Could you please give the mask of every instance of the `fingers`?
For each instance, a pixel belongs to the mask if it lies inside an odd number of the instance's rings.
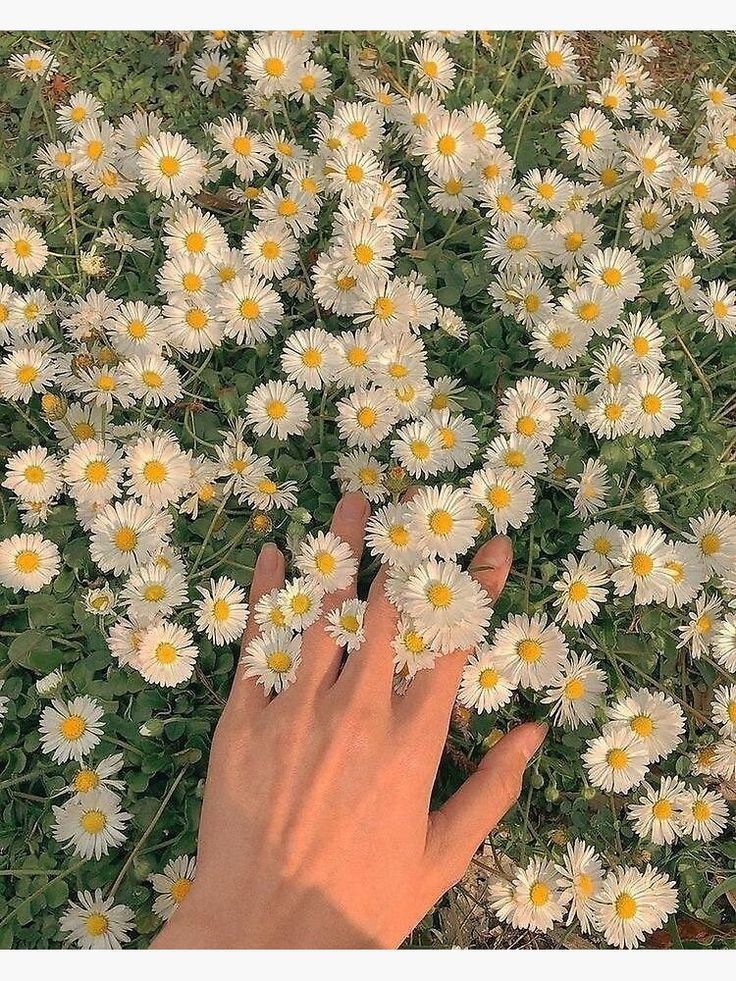
[[[478,769],[440,809],[430,814],[426,851],[430,876],[438,875],[446,888],[461,877],[475,852],[491,830],[518,799],[525,767],[542,744],[548,730],[546,724],[526,723],[513,729],[486,754]]]
[[[393,676],[393,652],[392,643],[396,635],[398,612],[385,593],[385,585],[387,577],[387,569],[384,565],[376,575],[370,587],[364,623],[365,639],[361,647],[348,659],[335,687],[347,696],[351,693],[364,695],[368,698],[381,697],[390,698]]]
[[[332,637],[325,631],[326,615],[347,600],[357,595],[356,587],[357,571],[345,589],[336,591],[324,597],[322,615],[317,622],[304,631],[302,647],[302,661],[296,681],[292,688],[295,695],[308,688],[315,690],[333,684],[337,677],[341,660],[341,649]],[[345,494],[336,507],[331,525],[331,531],[348,544],[358,566],[362,555],[366,523],[370,513],[370,506],[361,492]]]
[[[254,615],[255,606],[262,597],[274,589],[282,589],[285,579],[285,562],[281,551],[272,543],[266,543],[260,551],[254,571],[249,598],[249,620],[241,642],[240,654],[243,655],[249,643],[258,635],[260,629]],[[268,703],[268,698],[263,688],[252,678],[245,678],[242,666],[239,662],[236,668],[230,694],[223,716],[234,714],[237,718],[257,711]]]
[[[425,731],[440,728],[443,743],[468,651],[460,650],[438,658],[433,668],[418,672],[405,695],[401,696],[397,709],[399,716],[408,719],[419,716],[419,727]],[[502,592],[511,567],[512,549],[510,540],[505,536],[496,536],[481,547],[470,564],[469,572],[485,590],[494,602]]]

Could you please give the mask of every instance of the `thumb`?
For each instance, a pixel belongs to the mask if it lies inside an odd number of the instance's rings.
[[[493,746],[483,759],[478,768],[443,806],[431,814],[425,855],[434,874],[438,874],[448,887],[463,875],[474,853],[490,831],[514,804],[520,794],[523,775],[529,762],[542,743],[548,731],[548,725],[536,723],[526,723],[513,729]]]

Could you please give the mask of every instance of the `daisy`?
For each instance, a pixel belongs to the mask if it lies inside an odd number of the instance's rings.
[[[458,695],[459,702],[466,707],[474,709],[479,713],[495,711],[510,701],[517,686],[515,679],[515,660],[511,654],[499,654],[484,645],[480,645],[469,657],[462,674]]]
[[[558,673],[552,680],[542,701],[551,706],[550,713],[552,721],[575,730],[580,724],[586,725],[591,723],[607,689],[606,674],[588,652],[581,655],[571,654],[561,662]]]
[[[713,750],[713,758],[712,762],[713,772],[727,781],[732,782],[736,779],[736,739],[728,738],[716,744]]]
[[[124,760],[123,754],[119,753],[105,758],[95,765],[83,765],[76,771],[71,784],[67,789],[71,792],[82,796],[102,788],[112,791],[121,791],[125,789],[124,781],[113,779],[123,766]]]
[[[569,905],[567,920],[568,927],[576,917],[583,933],[590,933],[595,929],[594,903],[603,881],[603,866],[600,858],[593,848],[584,841],[576,838],[573,842],[568,842],[562,864],[554,864],[561,881],[560,903],[565,906]]]
[[[129,615],[148,623],[160,615],[167,615],[187,601],[186,578],[176,570],[153,563],[141,567],[132,573],[121,594],[121,600],[126,605]]]
[[[257,91],[262,95],[268,97],[278,93],[287,93],[293,86],[295,77],[304,61],[303,55],[299,47],[289,38],[272,34],[260,36],[247,50],[245,60],[245,72],[254,83]]]
[[[696,598],[694,609],[689,612],[688,623],[677,628],[680,639],[677,648],[689,647],[691,655],[696,659],[708,652],[722,611],[722,605],[720,599],[716,596],[710,596],[706,593],[702,593]]]
[[[681,606],[694,599],[699,592],[703,583],[708,577],[698,548],[693,545],[678,542],[671,545],[669,552],[664,561],[665,567],[670,576],[665,601],[668,607]],[[654,511],[659,510],[658,503]]]
[[[53,581],[59,571],[61,559],[58,547],[55,543],[46,539],[39,533],[21,533],[1,540],[0,559],[0,585],[15,591],[37,592]]]
[[[405,62],[412,66],[417,77],[417,85],[423,89],[428,89],[433,96],[442,97],[454,87],[456,68],[455,64],[441,45],[427,41],[415,43],[412,47],[413,60]]]
[[[730,336],[736,333],[736,293],[728,288],[728,284],[720,279],[707,284],[706,288],[702,290],[694,305],[698,315],[699,322],[703,324],[707,330],[715,332],[717,339],[722,340],[724,336]]]
[[[340,647],[344,647],[349,653],[358,650],[365,638],[364,625],[364,620],[367,603],[356,599],[348,599],[327,614],[325,630],[336,642]]]
[[[643,274],[638,260],[634,254],[628,250],[617,247],[597,251],[586,259],[584,270],[586,281],[590,284],[610,293],[622,301],[635,299],[640,293]]]
[[[303,433],[308,425],[309,408],[306,399],[291,382],[271,381],[256,387],[247,398],[246,407],[246,423],[253,428],[257,435],[268,435],[280,440]]]
[[[0,265],[11,273],[22,278],[32,277],[43,269],[48,259],[49,252],[45,240],[37,230],[22,220],[4,222],[0,226]]]
[[[102,788],[70,798],[62,807],[53,807],[55,822],[52,834],[56,840],[72,846],[75,854],[87,859],[94,857],[99,860],[102,856],[108,854],[110,847],[118,847],[126,838],[126,825],[132,818],[131,814],[120,809],[118,796],[107,789]]]
[[[173,687],[187,680],[192,676],[198,653],[191,632],[179,625],[165,619],[154,623],[144,631],[140,639],[137,658],[133,664],[148,682],[165,687]]]
[[[452,414],[448,408],[431,412],[429,419],[432,425],[436,429],[441,445],[441,461],[443,470],[454,469],[463,469],[469,465],[475,457],[478,446],[478,432],[474,424],[462,414]]]
[[[714,724],[719,727],[722,737],[736,738],[736,685],[717,687],[713,694],[713,701],[711,707],[711,716]]]
[[[598,615],[601,605],[606,599],[609,581],[609,572],[598,563],[590,563],[584,555],[580,560],[573,553],[563,560],[564,570],[559,579],[554,582],[553,587],[559,595],[555,601],[558,610],[557,619],[573,626],[580,626],[592,622]]]
[[[630,532],[622,532],[622,541],[620,547],[610,557],[615,567],[611,574],[616,595],[627,595],[635,590],[634,602],[639,605],[644,605],[664,599],[670,579],[665,564],[667,542],[662,532],[648,525],[643,525]]]
[[[584,418],[591,432],[602,439],[615,439],[632,432],[632,419],[633,413],[628,389],[621,386],[600,385],[594,394],[598,397]],[[579,501],[577,493],[574,506],[576,513],[582,506],[587,513],[583,516],[588,517],[597,510],[605,506],[605,496],[592,500],[593,507],[589,506],[585,497],[581,494]],[[578,487],[577,481],[566,481],[567,486],[572,485],[577,491]]]
[[[87,501],[95,503],[106,503],[119,494],[123,471],[123,454],[114,444],[94,439],[87,439],[74,444],[63,463],[63,474],[71,496],[78,501]]]
[[[339,276],[355,278],[356,283],[365,284],[375,280],[384,280],[389,274],[393,263],[394,243],[387,230],[366,219],[360,219],[344,227],[336,236],[331,253],[331,257],[339,271]]]
[[[337,416],[339,434],[349,447],[356,446],[367,449],[377,447],[390,432],[396,420],[396,411],[386,393],[375,389],[363,389],[352,393],[337,402]],[[438,453],[440,448],[439,441],[435,439],[436,444],[435,449]]]
[[[256,678],[258,684],[262,685],[267,695],[272,691],[277,694],[294,682],[301,658],[301,636],[287,629],[278,628],[252,640],[245,651],[240,663],[245,669],[244,678]]]
[[[196,874],[196,858],[186,855],[182,855],[168,861],[164,867],[163,872],[151,874],[150,881],[157,896],[153,904],[153,913],[164,921],[168,920],[186,898],[190,891]]]
[[[286,624],[294,631],[302,631],[318,620],[322,612],[323,606],[322,601],[325,594],[321,583],[311,577],[303,576],[294,578],[286,583],[285,587],[281,590],[279,602],[284,615]]]
[[[61,487],[61,468],[56,457],[49,454],[45,447],[33,446],[27,450],[23,450],[11,455],[7,461],[5,478],[1,483],[23,501],[30,503],[41,503],[53,499],[58,493]]]
[[[332,337],[324,330],[312,327],[307,330],[296,331],[287,338],[281,355],[282,368],[288,379],[299,387],[307,389],[318,389],[331,380],[334,368],[334,356],[332,346]]]
[[[495,228],[485,240],[484,255],[501,271],[508,269],[521,273],[536,273],[541,266],[548,265],[551,260],[551,234],[548,228],[535,220],[513,220]]]
[[[175,298],[163,308],[163,319],[170,344],[173,349],[191,353],[197,353],[210,350],[221,345],[223,337],[223,325],[217,316],[213,307],[207,302],[202,302],[184,295]]]
[[[217,123],[212,125],[211,130],[215,148],[224,154],[222,162],[224,167],[234,169],[238,178],[246,184],[267,171],[270,153],[266,145],[259,134],[250,130],[246,117],[233,115],[227,118],[221,118]]]
[[[682,413],[682,400],[678,386],[658,371],[650,374],[641,374],[633,380],[630,386],[630,395],[632,402],[632,430],[643,437],[658,436],[674,427],[677,420]]]
[[[407,503],[385,505],[371,516],[366,526],[366,544],[372,554],[380,559],[381,563],[396,564],[407,568],[415,563],[419,555],[416,533],[410,522],[411,514]]]
[[[646,373],[652,373],[657,371],[665,357],[663,349],[664,343],[664,335],[659,327],[652,318],[637,311],[627,316],[618,329],[618,334],[624,346],[631,354],[637,367]]]
[[[644,688],[633,690],[627,697],[618,701],[608,709],[608,716],[612,721],[606,724],[604,732],[617,732],[623,727],[630,729],[644,744],[650,762],[656,762],[668,756],[678,745],[685,728],[684,714],[676,703],[661,692],[652,692]]]
[[[112,503],[103,508],[92,523],[90,547],[91,557],[103,572],[110,572],[116,575],[129,572],[149,560],[162,545],[172,526],[171,518],[130,499],[122,503]]]
[[[575,491],[575,496],[573,502],[573,514],[586,519],[605,507],[606,498],[610,490],[610,480],[607,467],[601,460],[586,460],[579,476],[567,479],[565,485],[567,489]]]
[[[438,432],[429,420],[414,420],[396,430],[396,436],[391,442],[391,454],[408,473],[415,477],[431,476],[439,472],[443,465],[443,457],[442,446]]]
[[[539,690],[550,683],[558,674],[565,659],[569,653],[565,637],[556,625],[549,623],[545,614],[538,613],[531,616],[511,613],[495,632],[490,649],[495,655],[513,657],[512,677],[516,685]]]
[[[519,869],[513,881],[514,899],[514,912],[512,923],[516,929],[530,929],[544,933],[552,929],[555,923],[564,919],[565,911],[561,896],[560,882],[554,864],[550,861],[540,858],[533,858],[525,869]]]
[[[338,462],[333,471],[333,478],[339,482],[342,494],[353,491],[361,491],[368,501],[375,502],[385,499],[389,492],[385,485],[386,471],[385,465],[369,454],[358,450],[338,456]]]
[[[248,607],[243,589],[227,576],[216,580],[211,579],[208,587],[197,586],[201,598],[194,603],[197,629],[205,634],[214,645],[220,646],[230,643],[242,635],[248,620]]]
[[[215,89],[231,80],[231,69],[230,62],[224,55],[215,53],[206,53],[195,59],[192,65],[191,76],[193,81],[204,95],[210,96]]]
[[[681,812],[686,792],[686,785],[678,777],[662,777],[658,788],[644,784],[645,794],[638,798],[638,803],[629,805],[628,816],[637,835],[650,840],[655,844],[672,844],[679,838],[680,828]]]
[[[438,654],[430,645],[411,618],[401,616],[397,626],[397,632],[392,644],[394,655],[394,671],[396,676],[410,681],[418,671],[430,668],[434,665]]]
[[[14,76],[24,81],[31,81],[36,82],[44,77],[57,71],[60,64],[50,51],[40,48],[32,49],[24,54],[13,54],[8,61],[8,67]]]
[[[407,518],[410,530],[410,536],[423,555],[431,558],[454,559],[457,555],[466,553],[474,542],[478,532],[477,512],[470,500],[466,491],[446,485],[434,488],[426,487],[419,489],[410,502],[407,509]]]
[[[544,378],[526,377],[511,388],[505,389],[498,408],[498,422],[502,431],[510,436],[516,435],[546,445],[552,442],[561,414],[560,395]]]
[[[615,141],[612,126],[601,110],[585,107],[563,124],[562,129],[558,135],[561,143],[569,159],[585,167],[592,161],[600,157],[614,146]]]
[[[51,755],[56,763],[65,763],[71,759],[79,761],[99,743],[103,730],[101,721],[104,711],[96,700],[87,696],[78,696],[67,702],[53,699],[51,705],[46,707],[41,714],[39,729],[41,737],[41,747],[43,752]]]
[[[711,646],[714,657],[718,663],[731,673],[736,672],[736,615],[729,614],[714,628]]]
[[[68,939],[81,949],[102,949],[109,950],[120,949],[122,945],[127,943],[134,928],[134,913],[127,905],[116,904],[114,895],[104,899],[102,889],[96,889],[93,895],[90,891],[79,892],[75,901],[71,901],[59,920],[59,930],[70,935]]]
[[[175,503],[182,497],[190,479],[190,470],[187,458],[173,435],[168,433],[164,433],[151,437],[141,437],[126,449],[126,466],[131,494],[141,499],[143,504],[158,508],[164,508],[170,504]]]
[[[688,788],[683,794],[681,805],[681,820],[682,824],[681,833],[689,836],[698,841],[709,841],[721,835],[728,825],[729,819],[729,811],[727,802],[720,793],[696,788]]]
[[[159,354],[147,354],[141,357],[134,356],[121,363],[119,377],[123,394],[118,395],[118,401],[131,399],[140,401],[145,405],[160,406],[175,402],[182,397],[181,378],[176,368]],[[105,389],[103,384],[103,394]]]
[[[349,544],[331,532],[318,532],[309,535],[301,542],[295,560],[295,564],[301,573],[317,582],[326,594],[346,589],[353,580],[357,571],[357,561]]]
[[[422,634],[433,648],[443,653],[476,645],[482,638],[488,625],[492,611],[490,597],[472,577],[453,562],[426,560],[412,572],[406,582],[402,608],[414,621],[422,625]]]
[[[442,183],[452,178],[459,178],[468,171],[477,153],[476,145],[472,135],[472,127],[467,118],[456,110],[439,112],[430,119],[422,130],[419,144],[424,166],[430,176]]]
[[[736,516],[722,509],[716,512],[708,508],[698,517],[689,520],[690,533],[684,535],[685,539],[696,544],[702,556],[707,572],[719,575],[726,575],[736,568]]]
[[[644,873],[632,867],[623,866],[606,875],[594,902],[595,914],[595,923],[608,944],[621,948],[633,948],[638,946],[646,934],[660,928],[677,908],[677,891],[675,885],[665,874],[657,872],[648,865]]]
[[[150,138],[138,151],[138,161],[142,183],[154,196],[164,198],[179,197],[185,194],[196,194],[201,188],[205,174],[204,164],[200,152],[180,134],[163,132]]]
[[[533,483],[522,473],[506,470],[501,471],[488,467],[475,472],[471,479],[469,492],[471,499],[483,507],[493,519],[494,527],[497,533],[504,534],[509,527],[519,528],[527,521],[532,511],[535,491]]]
[[[224,323],[224,334],[238,343],[253,346],[274,334],[284,315],[284,309],[280,297],[271,285],[256,276],[246,275],[236,277],[225,285],[218,297],[217,304],[218,312]]]
[[[622,531],[608,522],[600,521],[587,526],[581,536],[577,548],[591,564],[599,566],[604,569],[611,568],[610,555],[620,547],[622,540]]]
[[[591,784],[608,792],[624,793],[643,781],[649,765],[649,756],[645,743],[634,732],[627,728],[620,727],[611,730],[591,740],[583,757],[583,762]]]
[[[551,31],[547,33],[539,33],[532,45],[530,52],[538,66],[547,73],[555,85],[566,85],[571,86],[580,83],[582,79],[578,67],[578,55],[570,41],[560,32]]]

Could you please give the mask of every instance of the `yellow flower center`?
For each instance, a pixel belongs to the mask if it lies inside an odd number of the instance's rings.
[[[652,812],[654,818],[661,821],[668,820],[672,817],[674,809],[670,801],[666,799],[660,799],[653,805]]]
[[[495,688],[498,683],[500,677],[498,672],[491,668],[486,668],[481,671],[478,680],[479,685],[484,689],[490,689]]]
[[[172,897],[177,904],[181,903],[190,891],[192,884],[191,880],[184,878],[180,878],[170,885],[170,893]]]
[[[712,809],[708,803],[702,800],[696,800],[692,806],[692,814],[695,821],[700,822],[706,821],[710,818]]]
[[[273,399],[266,405],[265,410],[268,417],[273,420],[283,419],[287,413],[287,407],[286,403],[278,399]]]
[[[77,792],[82,793],[86,793],[97,788],[99,784],[99,778],[96,772],[92,769],[81,769],[77,774],[74,780],[74,787]]]
[[[637,552],[632,556],[630,565],[633,572],[636,576],[646,576],[650,574],[654,567],[654,563],[651,557],[647,553],[641,552]]]
[[[104,813],[100,810],[94,809],[84,813],[81,819],[82,828],[89,834],[94,835],[98,834],[103,831],[107,824],[107,819]]]
[[[373,248],[369,245],[365,243],[359,243],[354,249],[354,257],[357,263],[364,266],[369,264],[373,259],[375,254]]]
[[[250,138],[243,135],[239,135],[234,138],[231,145],[234,152],[241,156],[246,156],[250,154],[252,149],[252,142]]]
[[[74,714],[63,719],[60,725],[60,731],[62,736],[69,741],[77,741],[85,732],[87,727],[85,719],[81,715]]]
[[[506,244],[510,251],[517,252],[523,250],[528,245],[528,240],[526,236],[520,233],[516,233],[509,236]]]
[[[498,510],[508,507],[511,502],[511,492],[506,488],[497,486],[490,489],[487,493],[487,499],[493,508]]]
[[[618,748],[612,748],[607,752],[606,760],[611,769],[616,770],[625,769],[629,762],[629,758],[628,754],[624,749]]]
[[[427,597],[428,601],[433,608],[445,609],[451,605],[453,598],[453,593],[449,586],[443,583],[436,583],[431,586],[427,592]]]
[[[281,253],[281,248],[277,241],[271,240],[265,240],[262,244],[260,249],[262,257],[269,261],[272,261],[280,257]]]
[[[531,664],[536,663],[542,656],[544,652],[542,644],[539,641],[527,638],[521,641],[517,646],[516,653],[519,658],[526,663]]]
[[[621,285],[623,279],[622,274],[616,267],[609,267],[602,271],[602,278],[605,284],[609,287],[614,288]]]
[[[187,325],[194,330],[200,330],[206,327],[208,322],[208,317],[205,311],[200,308],[192,308],[187,311],[185,318]]]
[[[529,893],[529,897],[531,902],[534,906],[539,907],[546,905],[548,903],[550,896],[550,891],[548,886],[544,883],[540,881],[536,881],[532,886]]]
[[[122,526],[116,533],[114,537],[115,546],[121,552],[129,552],[134,550],[138,543],[138,536],[135,530],[127,526]]]
[[[105,934],[108,930],[109,922],[107,917],[103,913],[96,912],[89,914],[86,918],[85,925],[87,933],[94,938]]]
[[[641,401],[642,410],[647,414],[656,414],[660,412],[662,408],[662,401],[659,396],[650,393],[644,396]]]
[[[267,667],[272,671],[279,674],[287,672],[292,667],[292,659],[287,651],[277,650],[272,652],[267,656],[266,661]]]
[[[622,893],[616,898],[615,905],[616,915],[623,920],[627,920],[631,919],[636,915],[638,907],[636,900],[629,893]]]
[[[171,178],[179,174],[181,167],[180,162],[174,157],[170,155],[164,155],[159,161],[159,169],[164,176]]]
[[[163,641],[156,646],[154,655],[157,661],[163,665],[169,665],[175,662],[178,656],[177,648],[172,643]]]
[[[641,714],[630,720],[630,727],[639,737],[646,738],[651,736],[654,730],[654,724],[652,719],[649,715]]]
[[[158,372],[148,369],[141,372],[141,379],[144,384],[145,385],[150,388],[160,388],[163,384],[163,377]]]
[[[712,532],[703,536],[700,542],[701,551],[708,556],[715,554],[720,550],[721,546],[720,539],[718,535]]]
[[[564,694],[566,698],[572,701],[582,698],[585,694],[585,687],[583,681],[579,678],[571,678],[566,683],[564,687]]]
[[[160,460],[150,460],[143,466],[143,478],[150,484],[158,485],[163,482],[167,477],[167,468]]]
[[[240,314],[244,320],[254,320],[260,316],[260,308],[258,303],[254,299],[247,298],[241,302],[239,309]]]
[[[594,130],[590,128],[583,128],[579,133],[579,142],[584,148],[589,149],[593,147],[596,144],[597,140],[596,134]]]
[[[335,571],[337,564],[335,557],[330,552],[318,552],[314,559],[316,568],[324,575],[331,575]]]
[[[267,75],[273,78],[278,78],[284,75],[286,70],[286,66],[283,60],[277,57],[269,57],[265,59],[263,66]]]
[[[438,139],[437,144],[437,149],[441,156],[449,156],[455,153],[457,146],[457,140],[452,134],[445,134]]]

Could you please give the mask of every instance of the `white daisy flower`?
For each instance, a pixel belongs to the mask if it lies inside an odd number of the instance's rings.
[[[245,668],[244,677],[255,678],[264,688],[267,694],[273,691],[277,694],[294,682],[301,658],[301,637],[290,630],[278,628],[255,638],[247,647],[241,660],[241,664]]]
[[[153,905],[153,913],[166,922],[186,898],[190,891],[196,874],[196,858],[186,855],[182,855],[168,861],[161,873],[154,873],[149,877],[154,890],[157,895]]]
[[[634,731],[627,727],[619,726],[608,731],[590,741],[583,757],[583,762],[591,784],[608,792],[623,793],[642,782],[646,774],[650,760],[649,754],[646,744]]]
[[[133,816],[120,808],[120,798],[107,789],[101,788],[71,798],[60,807],[53,806],[55,822],[53,833],[55,839],[73,848],[74,854],[87,859],[91,858],[100,859],[103,855],[107,855],[111,847],[116,848],[126,839],[126,825]]]
[[[114,895],[104,899],[102,889],[96,889],[94,893],[83,891],[78,894],[76,900],[69,903],[59,920],[59,930],[70,935],[68,939],[81,949],[94,949],[115,950],[127,943],[134,928],[134,913],[127,905],[116,904]]]
[[[50,754],[56,763],[64,763],[71,759],[79,761],[99,743],[104,728],[100,721],[104,713],[98,702],[88,696],[78,696],[67,702],[54,699],[51,705],[43,709],[40,721],[41,747],[43,752]]]

